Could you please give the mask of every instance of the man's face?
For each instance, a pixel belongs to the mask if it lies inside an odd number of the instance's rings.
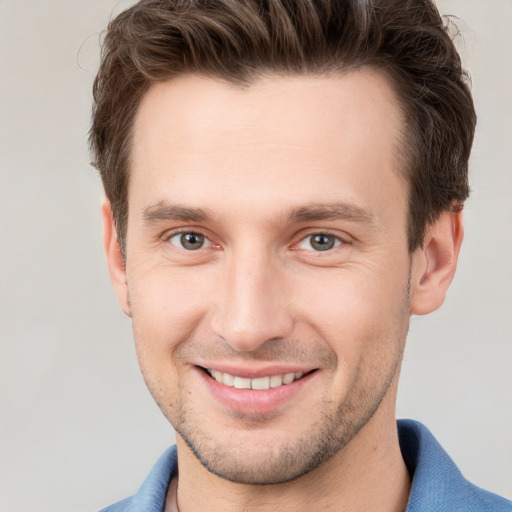
[[[124,306],[132,317],[138,357],[145,380],[157,403],[179,433],[178,443],[185,441],[206,468],[229,480],[250,483],[274,483],[290,480],[313,469],[340,451],[367,423],[392,419],[397,377],[408,325],[410,263],[406,235],[407,186],[400,174],[399,154],[401,117],[392,88],[383,75],[368,69],[329,77],[298,76],[262,78],[246,89],[204,77],[186,76],[153,86],[144,97],[136,118],[129,192],[126,271],[127,291]]]

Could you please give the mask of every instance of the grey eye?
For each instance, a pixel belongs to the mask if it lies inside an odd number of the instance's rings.
[[[174,245],[187,250],[197,250],[203,248],[206,242],[206,238],[201,234],[192,232],[186,233],[179,233],[174,235],[170,237],[169,242]]]
[[[319,251],[327,251],[339,246],[342,244],[342,241],[337,237],[327,234],[321,233],[306,236],[299,244],[300,249]]]

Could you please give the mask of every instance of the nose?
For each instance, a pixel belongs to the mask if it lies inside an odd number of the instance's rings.
[[[220,337],[238,351],[255,351],[266,342],[289,337],[293,329],[294,322],[291,309],[287,297],[289,293],[285,286],[283,273],[278,264],[272,263],[271,258],[253,253],[249,254],[233,256],[230,261],[226,263],[226,270],[223,274],[223,279],[219,286],[218,300],[212,318],[212,327],[216,335]]]

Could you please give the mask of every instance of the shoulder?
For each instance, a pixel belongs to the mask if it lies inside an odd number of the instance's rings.
[[[99,512],[162,512],[164,509],[167,491],[170,481],[177,470],[177,456],[176,447],[172,446],[165,451],[160,457],[155,464],[139,489],[135,494],[103,509]]]
[[[468,481],[462,474],[453,461],[426,427],[420,423],[412,420],[398,420],[398,430],[402,455],[412,477],[412,485],[407,512],[437,512],[441,511],[460,512],[512,512],[512,502],[504,498],[480,488]]]
[[[128,512],[131,508],[132,501],[132,497],[130,497],[122,500],[118,502],[100,510],[99,512]]]
[[[474,508],[470,510],[481,512],[512,512],[512,501],[500,496],[480,488],[468,482],[468,487],[467,492],[471,497]]]

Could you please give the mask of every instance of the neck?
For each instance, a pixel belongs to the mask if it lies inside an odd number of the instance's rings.
[[[340,452],[316,469],[297,479],[283,484],[254,486],[229,482],[210,473],[203,468],[181,438],[177,437],[179,469],[179,482],[174,487],[180,512],[198,512],[206,510],[228,512],[261,512],[279,510],[283,512],[339,511],[364,512],[371,510],[386,512],[401,512],[406,508],[410,487],[410,478],[401,455],[394,418],[384,424],[378,410],[374,416]],[[168,497],[168,511],[172,500],[171,491]]]

